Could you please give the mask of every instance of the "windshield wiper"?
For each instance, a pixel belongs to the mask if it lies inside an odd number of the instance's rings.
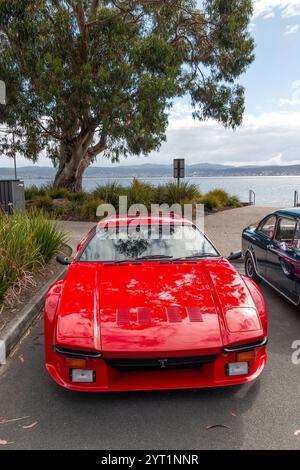
[[[132,259],[130,259],[106,261],[106,263],[113,263],[117,264],[128,263],[136,262],[146,260],[152,260],[169,259],[173,259],[173,257],[172,256],[162,255],[147,255],[149,256],[144,256]]]
[[[219,258],[219,255],[210,253],[201,253],[197,254],[196,254],[184,257],[177,258],[173,258],[174,261],[181,260],[197,259],[208,258]]]
[[[173,256],[163,255],[149,255],[145,256],[139,257],[132,261],[148,260],[171,259],[173,259]]]

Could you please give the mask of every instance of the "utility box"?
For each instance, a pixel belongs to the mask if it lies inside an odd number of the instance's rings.
[[[11,213],[15,210],[16,211],[25,211],[25,199],[24,182],[20,180],[0,180],[0,210],[1,210],[7,213]]]

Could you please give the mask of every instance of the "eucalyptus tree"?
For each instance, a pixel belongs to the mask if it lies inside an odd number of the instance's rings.
[[[244,110],[244,89],[236,81],[253,60],[254,41],[249,34],[248,26],[252,11],[252,1],[246,0],[68,0],[0,0],[0,76],[7,84],[7,107],[0,107],[0,121],[14,136],[13,141],[6,132],[0,136],[0,153],[10,155],[17,152],[34,161],[43,153],[50,157],[58,169],[54,185],[76,191],[81,189],[83,172],[101,154],[115,162],[122,156],[148,154],[159,147],[166,138],[169,110],[176,97],[190,95],[195,119],[213,118],[232,128],[241,124]]]

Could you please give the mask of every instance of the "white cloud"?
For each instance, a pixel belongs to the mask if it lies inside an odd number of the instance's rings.
[[[130,157],[126,160],[122,159],[121,164],[125,165],[149,163],[159,163],[170,164],[173,158],[185,158],[189,164],[201,162],[222,163],[237,165],[254,164],[258,165],[269,164],[285,164],[300,163],[300,111],[282,111],[263,113],[256,115],[246,115],[242,126],[234,131],[223,127],[215,121],[200,122],[191,117],[191,108],[183,102],[177,102],[171,113],[169,127],[167,133],[167,141],[162,146],[159,152],[152,152],[149,158],[141,157]],[[99,156],[95,165],[110,166],[109,160]],[[2,156],[0,166],[13,166],[12,162]],[[38,165],[50,165],[50,160],[43,157],[39,160]],[[28,160],[18,158],[18,166],[31,165]],[[300,88],[300,80],[297,83]]]
[[[275,17],[275,15],[274,11],[270,11],[270,12],[265,14],[263,17],[263,19],[270,19]]]
[[[286,35],[294,34],[298,31],[299,27],[299,25],[297,24],[293,25],[287,25],[284,33]]]
[[[300,16],[300,0],[254,0],[254,17],[262,16],[266,18],[271,14],[275,14],[276,10],[280,13],[283,18],[287,18],[296,16]]]
[[[285,98],[281,99],[279,103],[281,107],[286,106],[295,106],[300,104],[300,80],[295,80],[292,82],[291,91],[292,89],[291,97],[289,98]]]
[[[153,152],[151,156],[151,163],[170,163],[174,157],[186,158],[188,163],[208,162],[233,164],[237,165],[246,164],[288,164],[300,162],[300,112],[277,112],[263,113],[257,116],[251,115],[245,115],[243,126],[234,131],[223,127],[214,121],[200,122],[192,119],[185,108],[182,118],[171,117],[167,137],[167,142],[162,145],[160,152]],[[133,163],[130,158],[126,164]],[[146,160],[138,160],[141,164]]]

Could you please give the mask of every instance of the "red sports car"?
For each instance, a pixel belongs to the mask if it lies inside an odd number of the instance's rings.
[[[45,306],[45,333],[46,367],[52,378],[64,388],[80,391],[112,391],[199,388],[241,384],[257,379],[266,364],[267,322],[266,308],[261,292],[254,282],[238,273],[228,260],[223,258],[201,231],[189,220],[170,215],[147,216],[138,215],[105,218],[91,230],[78,246],[73,261],[58,256],[58,261],[70,265],[66,278],[53,284],[48,291]]]

